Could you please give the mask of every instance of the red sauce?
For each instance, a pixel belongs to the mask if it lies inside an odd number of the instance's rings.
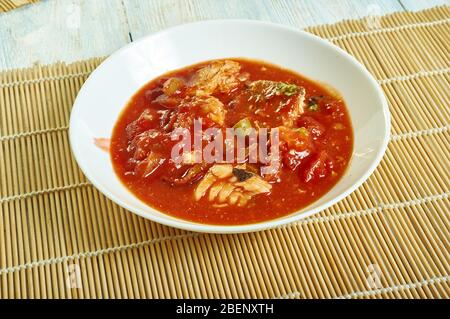
[[[120,117],[114,129],[110,147],[111,157],[116,174],[131,192],[148,205],[175,217],[201,223],[227,225],[249,224],[281,217],[308,206],[329,191],[343,175],[351,158],[353,146],[353,134],[350,118],[343,100],[320,85],[294,72],[265,63],[243,59],[230,59],[240,64],[238,77],[230,90],[216,89],[209,95],[222,103],[225,114],[222,124],[211,120],[207,112],[203,112],[194,103],[188,102],[198,89],[199,70],[210,65],[211,61],[168,73],[149,82],[134,95]],[[225,204],[219,205],[205,196],[199,200],[194,199],[194,191],[212,164],[206,165],[198,175],[187,183],[179,185],[173,182],[185,175],[192,165],[177,166],[169,160],[171,150],[176,141],[170,141],[170,133],[175,127],[182,126],[191,130],[189,119],[202,117],[205,127],[231,127],[244,118],[256,126],[271,128],[285,126],[284,118],[292,119],[288,132],[281,140],[282,167],[276,179],[264,177],[271,185],[270,192],[255,195],[243,206]],[[290,96],[290,91],[256,102],[249,90],[253,81],[266,80],[293,86],[298,93],[298,88],[305,88],[303,115],[289,116],[283,108],[290,110],[295,96]],[[253,165],[252,171],[258,176],[260,165]],[[176,78],[172,83],[166,80]],[[278,85],[277,90],[283,87]]]

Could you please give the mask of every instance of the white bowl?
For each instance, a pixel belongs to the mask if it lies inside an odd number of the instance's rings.
[[[149,36],[128,45],[109,57],[92,73],[78,94],[70,118],[70,143],[77,162],[86,176],[102,193],[121,206],[141,216],[166,225],[193,231],[217,233],[235,233],[261,230],[293,222],[323,210],[349,195],[369,177],[379,163],[387,147],[390,129],[390,116],[386,100],[378,83],[364,67],[354,58],[339,48],[316,36],[288,27],[262,22],[239,20],[219,20],[182,25]],[[332,86],[342,94],[349,110],[354,130],[354,151],[352,160],[344,176],[328,193],[305,209],[277,219],[253,224],[225,226],[202,224],[176,218],[151,208],[136,197],[122,184],[114,172],[109,154],[96,147],[92,140],[97,137],[110,137],[114,126],[123,108],[138,89],[154,78],[169,71],[207,60],[233,57],[242,57],[263,60],[295,71],[307,77]]]

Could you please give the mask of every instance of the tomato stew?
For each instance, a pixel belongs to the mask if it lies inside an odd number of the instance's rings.
[[[243,59],[225,59],[205,62],[165,74],[148,83],[135,94],[121,115],[114,129],[111,141],[110,151],[115,172],[126,187],[142,201],[160,211],[179,218],[201,223],[223,225],[238,225],[266,221],[290,214],[307,206],[318,199],[331,189],[343,175],[351,158],[353,146],[353,133],[350,118],[343,99],[320,85],[291,71],[258,61]],[[247,157],[243,163],[209,163],[197,159],[198,152],[181,152],[181,162],[171,159],[172,149],[180,140],[172,140],[171,135],[175,129],[185,129],[193,133],[193,122],[201,118],[203,129],[216,128],[224,132],[226,128],[235,128],[245,136],[248,129],[278,128],[281,169],[274,173],[262,174],[263,163],[250,163]],[[212,139],[203,138],[202,146]]]

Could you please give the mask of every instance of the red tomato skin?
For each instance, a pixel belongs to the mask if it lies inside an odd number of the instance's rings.
[[[310,150],[306,149],[306,150],[298,152],[299,151],[291,150],[289,151],[284,154],[283,158],[283,162],[284,166],[292,170],[295,170],[299,165],[303,163],[306,158],[310,155]]]
[[[327,176],[332,172],[333,168],[333,162],[329,158],[325,150],[321,152],[312,156],[310,160],[303,169],[300,170],[301,177],[305,183],[311,182],[312,181],[321,179]]]
[[[298,126],[303,127],[305,127],[313,136],[313,137],[317,138],[321,136],[325,133],[325,127],[321,123],[310,116],[302,116],[298,121]]]

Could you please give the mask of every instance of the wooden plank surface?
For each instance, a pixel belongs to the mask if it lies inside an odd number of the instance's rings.
[[[126,18],[121,0],[66,0],[62,1],[44,0],[38,3],[17,9],[0,15],[0,38],[2,42],[0,46],[0,70],[28,66],[38,63],[48,64],[58,61],[74,61],[97,56],[106,56],[129,42],[128,29],[126,25]]]
[[[404,9],[408,11],[417,11],[426,9],[435,6],[449,5],[449,1],[447,0],[399,0]]]
[[[354,19],[374,14],[382,15],[398,11],[423,9],[437,5],[449,4],[450,0],[279,0],[153,0],[149,1],[145,0],[43,0],[38,3],[20,8],[0,15],[0,70],[27,67],[36,63],[48,64],[58,61],[70,62],[110,54],[133,39],[139,38],[167,27],[189,22],[210,19],[225,19],[232,18],[264,20],[302,28],[314,25],[332,23],[345,19]]]
[[[174,25],[208,19],[254,19],[274,22],[302,28],[314,25],[333,23],[343,19],[361,18],[374,9],[380,14],[404,10],[398,1],[384,0],[375,1],[369,0],[358,1],[348,0],[331,1],[323,0],[316,1],[306,0],[273,0],[269,1],[253,0],[242,1],[238,0],[219,1],[215,0],[193,0],[189,1],[167,0],[148,1],[130,0],[123,0],[129,21],[130,31],[135,40],[152,32]]]

